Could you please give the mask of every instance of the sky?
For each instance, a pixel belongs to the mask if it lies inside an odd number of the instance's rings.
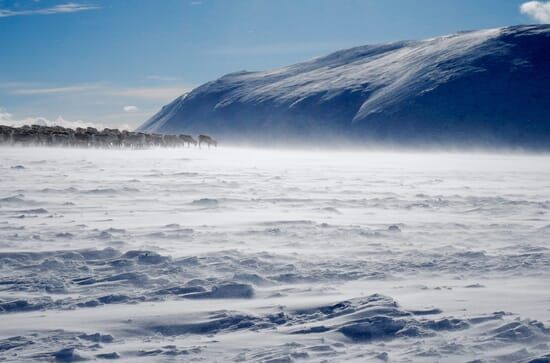
[[[287,65],[353,46],[407,39],[421,39],[461,31],[530,23],[550,23],[550,1],[498,0],[190,0],[75,0],[71,2],[54,0],[0,0],[0,124],[40,123],[79,126],[116,127],[133,129],[145,121],[171,100],[199,85],[227,73],[242,70],[254,71]]]

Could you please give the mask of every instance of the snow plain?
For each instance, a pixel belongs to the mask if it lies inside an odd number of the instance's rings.
[[[216,361],[291,362],[297,361],[484,362],[550,362],[550,249],[550,155],[349,151],[288,151],[233,148],[201,149],[108,150],[4,147],[0,151],[0,361],[71,361],[105,359],[152,361]]]

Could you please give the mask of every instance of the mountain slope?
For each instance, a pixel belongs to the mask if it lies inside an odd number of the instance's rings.
[[[209,133],[230,139],[279,140],[313,140],[341,137],[359,140],[404,143],[441,143],[508,144],[550,148],[550,25],[512,27],[460,33],[421,41],[396,42],[383,45],[356,47],[294,65],[269,71],[232,73],[201,86],[173,101],[140,127],[141,131],[169,133]]]

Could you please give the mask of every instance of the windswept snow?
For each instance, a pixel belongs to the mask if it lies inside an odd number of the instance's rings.
[[[442,153],[286,151],[235,149],[80,150],[25,148],[3,148],[0,172],[0,361],[80,361],[100,359],[154,361],[241,361],[264,362],[338,361],[409,362],[543,362],[550,355],[549,254],[550,168],[549,156]]]

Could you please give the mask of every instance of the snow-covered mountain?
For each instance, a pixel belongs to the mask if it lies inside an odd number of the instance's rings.
[[[358,140],[405,143],[442,143],[507,144],[550,148],[550,25],[529,25],[459,33],[420,41],[405,41],[379,45],[368,45],[340,51],[302,63],[267,71],[232,73],[205,84],[171,102],[140,127],[141,131],[168,133],[206,133],[230,139],[265,141],[301,140],[310,141],[340,137]]]

